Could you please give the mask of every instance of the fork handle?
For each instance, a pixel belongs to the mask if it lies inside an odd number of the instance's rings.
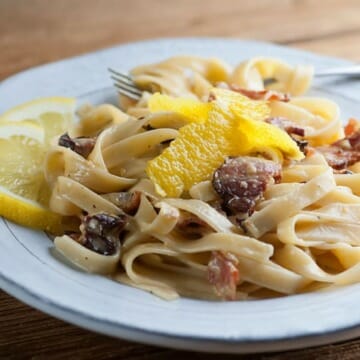
[[[327,68],[320,70],[316,70],[314,76],[318,77],[327,76],[339,76],[343,75],[348,76],[352,76],[357,77],[355,76],[360,76],[360,64],[355,64],[357,65],[353,65],[341,67]]]

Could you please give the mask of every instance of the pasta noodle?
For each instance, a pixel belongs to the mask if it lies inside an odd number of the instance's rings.
[[[55,238],[54,245],[67,259],[86,271],[112,276],[115,280],[153,293],[168,300],[183,296],[205,299],[249,299],[293,294],[320,288],[360,282],[360,242],[358,235],[360,228],[360,168],[354,134],[345,137],[339,106],[329,99],[302,97],[311,85],[312,68],[308,66],[292,66],[273,58],[253,58],[233,68],[219,60],[188,56],[179,56],[154,64],[137,67],[130,72],[134,81],[144,94],[138,102],[121,96],[121,110],[113,105],[85,106],[78,111],[80,122],[67,131],[73,142],[79,141],[79,152],[55,142],[46,157],[45,174],[52,191],[49,207],[73,225],[64,229],[64,234]],[[263,120],[288,132],[299,145],[306,144],[305,159],[294,161],[266,145],[257,147],[253,152],[234,159],[230,157],[209,177],[195,183],[178,198],[160,196],[152,179],[146,172],[148,163],[165,152],[168,147],[182,136],[182,127],[189,123],[186,115],[176,111],[152,112],[147,105],[152,93],[159,92],[173,98],[190,99],[203,103],[211,101],[213,87],[225,88],[257,101],[267,101],[270,117]],[[237,195],[225,193],[221,187],[231,174],[223,175],[222,171],[236,171],[241,174],[234,181],[240,189]],[[237,211],[245,204],[254,204],[251,212]],[[268,169],[269,163],[273,167],[270,174],[258,169]],[[262,188],[257,197],[250,192],[258,189]]]

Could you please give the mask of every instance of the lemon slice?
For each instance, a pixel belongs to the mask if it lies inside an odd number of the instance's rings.
[[[0,116],[0,215],[19,224],[34,228],[48,231],[57,234],[61,229],[61,216],[53,213],[47,207],[50,194],[50,190],[45,181],[43,170],[44,159],[51,137],[65,132],[72,121],[76,100],[68,98],[44,98],[15,107]]]
[[[0,129],[0,215],[8,219],[26,226],[42,229],[55,233],[59,231],[61,223],[61,218],[47,209],[45,205],[48,202],[49,190],[45,183],[42,166],[45,153],[45,149],[43,144],[44,134],[44,129],[40,126],[23,120],[22,122],[1,124]]]
[[[44,130],[39,126],[23,123],[18,125],[12,125],[5,124],[0,127],[0,185],[12,192],[16,194],[36,201],[42,185],[41,181],[43,178],[41,166],[44,158],[45,150],[42,141]]]
[[[73,120],[76,102],[74,98],[60,97],[51,97],[47,98],[43,98],[22,104],[11,109],[4,113],[0,117],[0,125],[3,123],[29,121],[42,126],[44,130],[44,142],[47,143],[55,136],[62,134],[68,129]]]
[[[43,143],[45,139],[45,131],[41,125],[31,121],[23,120],[25,121],[13,122],[0,122],[1,131],[0,136],[1,139],[7,139],[14,136],[23,136],[38,142],[39,143]]]

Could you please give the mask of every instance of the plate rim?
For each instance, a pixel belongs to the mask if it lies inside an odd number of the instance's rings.
[[[58,64],[63,63],[77,59],[85,58],[91,55],[98,54],[129,45],[144,45],[150,43],[157,43],[173,41],[176,42],[181,42],[185,41],[190,42],[204,41],[206,42],[219,41],[231,43],[237,42],[262,45],[267,46],[271,45],[272,47],[282,49],[291,49],[292,52],[304,55],[304,54],[315,55],[316,57],[320,57],[324,59],[335,60],[350,64],[356,64],[356,61],[351,60],[336,56],[331,56],[324,54],[320,54],[313,51],[297,48],[269,41],[264,41],[259,39],[241,38],[234,38],[218,36],[207,36],[169,37],[163,36],[165,37],[157,37],[148,39],[133,41],[127,41],[117,44],[99,48],[99,49],[63,58],[53,61],[47,62],[26,68],[9,75],[0,80],[0,85],[2,85],[8,81],[24,75],[29,72]]]
[[[215,339],[204,336],[197,336],[177,335],[156,331],[151,331],[138,327],[134,327],[105,319],[99,319],[86,313],[75,310],[38,295],[27,288],[6,277],[0,272],[0,281],[1,289],[5,283],[8,286],[3,291],[29,306],[34,308],[58,319],[79,327],[86,330],[91,330],[95,332],[107,335],[113,338],[119,338],[142,343],[175,349],[185,350],[189,350],[189,342],[191,345],[191,349],[202,352],[211,353],[219,352],[233,354],[273,352],[281,350],[289,351],[328,344],[330,339],[330,343],[340,342],[355,337],[360,336],[360,329],[359,325],[341,328],[324,333],[313,334],[302,336],[289,336],[277,339],[242,339],[242,340],[231,338]],[[98,325],[103,325],[100,330]],[[141,334],[141,340],[137,337]],[[170,341],[164,344],[164,340]]]
[[[118,322],[110,322],[106,319],[99,319],[69,308],[63,308],[63,305],[42,297],[23,286],[15,282],[2,273],[0,268],[0,285],[4,290],[25,303],[58,318],[82,327],[114,336],[114,333],[107,332],[105,328],[100,331],[95,325],[82,325],[88,321],[110,323],[122,333],[118,335],[129,340],[139,341],[138,337],[131,335],[141,333],[143,337],[140,341],[150,344],[185,349],[195,349],[203,351],[217,351],[239,353],[259,352],[259,346],[261,346],[260,351],[278,351],[283,345],[287,349],[294,349],[323,344],[329,342],[329,337],[333,337],[333,341],[341,341],[348,338],[356,332],[355,336],[360,335],[360,323],[356,325],[319,333],[302,336],[289,336],[278,339],[246,339],[240,340],[232,337],[219,339],[203,336],[188,336],[184,334],[173,334],[158,332],[152,332],[142,328],[128,326]],[[128,45],[140,45],[144,44],[174,41],[178,42],[191,41],[221,41],[229,43],[241,42],[243,44],[249,43],[267,46],[271,45],[277,48],[288,49],[288,47],[257,40],[245,40],[217,37],[187,37],[185,38],[162,38],[126,43],[72,57],[27,69],[6,78],[0,82],[0,87],[35,70],[39,70],[62,63],[66,63],[79,58],[83,59],[91,55],[99,54]],[[319,58],[335,60],[345,63],[354,63],[351,61],[317,54],[303,50],[290,48],[292,52],[300,55],[311,54]],[[74,323],[63,314],[74,312],[79,317],[88,317]],[[171,343],[164,343],[164,339],[171,340]],[[207,349],[201,348],[206,343]],[[335,91],[335,95],[343,95]],[[191,341],[191,348],[187,343]]]

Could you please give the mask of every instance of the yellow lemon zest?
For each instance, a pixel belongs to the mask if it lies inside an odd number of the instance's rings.
[[[149,110],[152,112],[167,111],[178,113],[187,118],[189,122],[203,122],[207,119],[212,106],[210,103],[204,103],[199,101],[195,99],[187,98],[176,98],[158,93],[155,93],[149,98],[148,103]]]
[[[234,145],[236,143],[235,154],[229,154],[234,156],[239,155],[245,155],[256,152],[257,149],[272,148],[277,150],[288,158],[296,160],[301,160],[305,156],[300,150],[295,141],[284,131],[269,123],[258,121],[253,121],[246,119],[239,119],[239,123],[237,129],[234,129],[233,135],[234,139],[232,141]],[[235,140],[239,137],[239,141]]]
[[[188,190],[192,185],[210,177],[214,171],[224,160],[226,155],[234,151],[232,142],[228,138],[231,133],[232,127],[219,113],[212,112],[209,119],[206,123],[192,123],[181,128],[178,136],[162,154],[150,161],[147,166],[147,174],[154,184],[157,192],[162,196],[175,197],[179,197],[184,190]]]
[[[183,192],[188,190],[196,183],[210,179],[215,170],[219,167],[226,157],[231,156],[248,155],[270,149],[280,154],[279,159],[283,156],[297,160],[301,160],[304,156],[293,139],[284,131],[268,123],[261,121],[271,113],[266,101],[255,101],[232,91],[221,89],[213,89],[211,93],[214,100],[205,104],[195,100],[168,97],[160,94],[152,95],[156,99],[152,103],[151,111],[173,111],[189,118],[189,123],[181,128],[178,136],[163,153],[149,162],[147,168],[147,174],[154,184],[158,193],[162,196],[179,197]]]
[[[212,98],[215,99],[212,102],[213,108],[222,113],[231,120],[232,118],[236,118],[240,117],[246,119],[257,121],[263,120],[270,115],[271,111],[267,101],[257,100],[253,100],[241,94],[234,91],[229,90],[220,88],[213,88],[210,93]]]

